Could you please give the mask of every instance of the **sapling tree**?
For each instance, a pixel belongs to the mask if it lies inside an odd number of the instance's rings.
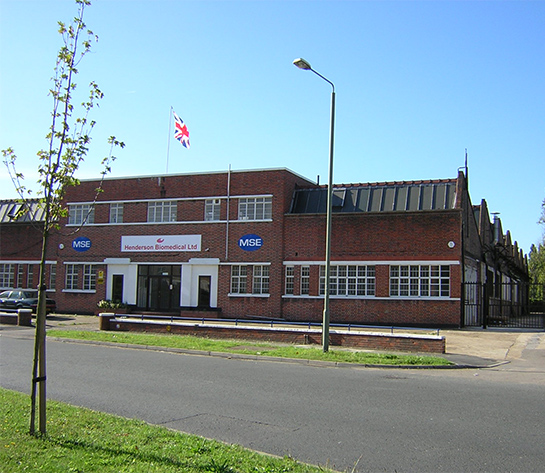
[[[68,214],[63,202],[67,187],[79,185],[75,173],[87,155],[95,122],[89,116],[91,111],[104,96],[96,82],[90,82],[87,98],[78,107],[74,106],[76,86],[75,81],[80,63],[98,38],[84,23],[85,8],[91,5],[90,0],[75,0],[77,7],[77,14],[69,25],[59,21],[58,31],[62,38],[62,45],[57,55],[52,84],[49,93],[53,100],[50,128],[46,136],[47,147],[37,153],[38,159],[38,185],[37,194],[43,214],[42,241],[39,275],[38,298],[31,395],[30,433],[35,435],[36,401],[38,391],[39,433],[46,434],[46,352],[45,348],[46,308],[46,263],[49,237],[58,226],[59,219]],[[23,174],[17,171],[17,157],[12,147],[2,151],[4,161],[22,203],[31,196],[31,190],[25,186]],[[108,139],[109,147],[108,155],[101,161],[102,169],[102,178],[111,171],[111,164],[115,159],[113,152],[115,147],[124,147],[124,143],[112,136]],[[23,210],[29,212],[29,207],[22,206]],[[101,184],[97,189],[97,198],[101,188]]]

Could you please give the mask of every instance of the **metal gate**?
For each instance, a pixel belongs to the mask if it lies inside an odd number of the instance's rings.
[[[464,326],[479,326],[485,328],[489,326],[515,328],[526,328],[545,329],[545,285],[522,283],[506,283],[498,284],[476,283],[464,283],[462,288],[463,300],[462,306],[463,310],[462,318]]]

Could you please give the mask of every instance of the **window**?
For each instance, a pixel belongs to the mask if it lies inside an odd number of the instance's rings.
[[[245,294],[247,291],[247,267],[240,265],[235,265],[231,267],[231,293],[236,294]]]
[[[220,213],[221,203],[220,199],[206,199],[205,204],[205,216],[204,221],[216,221],[220,220]]]
[[[69,215],[68,224],[71,225],[94,224],[94,207],[90,204],[73,204],[69,206]]]
[[[28,265],[27,274],[27,281],[26,286],[27,288],[31,288],[33,287],[34,271],[34,265],[30,264]]]
[[[292,266],[286,266],[285,271],[285,293],[288,294],[294,294],[294,267]]]
[[[238,220],[257,220],[272,219],[272,197],[259,197],[257,198],[243,198],[239,199],[239,209]]]
[[[148,205],[148,222],[175,222],[177,219],[177,201],[160,201],[158,202],[150,202]]]
[[[65,289],[69,290],[73,290],[78,289],[78,266],[73,264],[66,264],[65,285]]]
[[[269,294],[269,266],[253,266],[253,279],[252,290],[253,294]]]
[[[0,264],[0,288],[13,288],[14,282],[15,264]]]
[[[17,287],[19,288],[23,288],[24,274],[24,265],[20,264],[19,264],[17,268]]]
[[[450,293],[450,267],[447,265],[400,265],[400,266],[390,266],[390,296],[411,297],[449,297]]]
[[[87,265],[83,265],[83,290],[96,290],[96,270],[94,265],[89,265],[85,264]]]
[[[50,275],[49,288],[51,289],[55,289],[56,287],[56,264],[51,264],[50,266],[50,270],[49,277]]]
[[[345,296],[375,296],[375,266],[343,265],[332,265],[330,269],[330,295]],[[320,271],[320,295],[325,294],[325,266],[321,266]]]
[[[302,266],[301,269],[301,292],[299,292],[303,295],[308,295],[310,291],[309,292],[310,286],[310,267],[308,266]]]
[[[109,222],[112,223],[123,223],[123,203],[111,203],[110,206],[110,213]]]

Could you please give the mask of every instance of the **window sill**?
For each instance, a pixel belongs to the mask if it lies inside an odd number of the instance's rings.
[[[70,293],[89,294],[95,294],[96,292],[96,290],[92,290],[74,289],[63,289],[62,292],[65,293]]]

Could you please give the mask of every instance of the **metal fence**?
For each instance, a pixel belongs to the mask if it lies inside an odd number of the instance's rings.
[[[545,285],[522,283],[506,283],[498,284],[476,283],[463,283],[462,321],[464,326],[476,326],[485,327],[490,326],[516,328],[526,328],[545,329]]]

